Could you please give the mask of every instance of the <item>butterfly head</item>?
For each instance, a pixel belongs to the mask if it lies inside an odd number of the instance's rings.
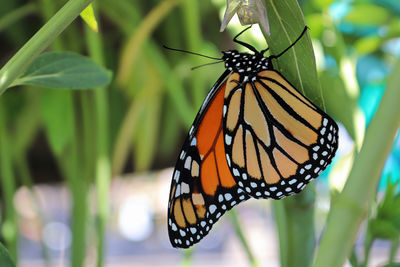
[[[253,54],[245,53],[238,52],[237,50],[231,50],[223,52],[222,60],[225,62],[225,66],[228,70],[242,74],[252,76],[260,72],[271,68],[269,60],[266,56],[265,58],[262,53],[257,53]]]

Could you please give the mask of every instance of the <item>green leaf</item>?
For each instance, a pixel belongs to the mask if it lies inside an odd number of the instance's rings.
[[[369,223],[369,230],[374,238],[389,239],[391,240],[399,237],[400,233],[398,229],[396,229],[396,228],[391,221],[385,220],[376,219],[372,219]]]
[[[324,110],[324,106],[321,87],[318,78],[313,50],[310,37],[307,32],[299,42],[277,60],[273,62],[275,69],[282,73],[284,77],[294,85],[299,91],[305,95],[315,104]],[[293,43],[303,30],[305,26],[304,18],[302,14],[294,11],[299,8],[298,1],[292,0],[266,0],[266,4],[271,30],[271,35],[266,37],[272,55],[277,55]]]
[[[357,41],[356,40],[355,47],[357,49],[358,54],[366,54],[374,52],[379,49],[380,45],[385,41],[385,39],[379,36],[367,36],[369,37],[362,38]]]
[[[394,183],[388,182],[384,198],[383,199],[379,205],[377,211],[377,215],[375,216],[379,219],[383,219],[390,220],[399,230],[400,231],[399,221],[400,213],[400,195],[396,194],[396,190],[399,184],[399,180]]]
[[[94,32],[98,32],[98,24],[96,18],[95,18],[92,4],[90,4],[82,11],[80,15],[81,17],[88,25]]]
[[[74,89],[96,88],[97,87],[105,86],[110,83],[111,77],[111,72],[98,65],[88,58],[72,52],[49,52],[41,55],[33,61],[24,74],[13,83],[13,86],[26,84],[40,86],[49,88]]]
[[[12,260],[7,249],[0,243],[0,266],[5,267],[15,267],[15,265]]]

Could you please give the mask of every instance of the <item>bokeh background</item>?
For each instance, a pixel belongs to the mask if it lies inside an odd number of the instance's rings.
[[[1,237],[20,266],[82,266],[95,266],[100,257],[106,266],[175,266],[179,264],[218,266],[248,265],[251,260],[236,233],[232,217],[226,215],[193,251],[186,252],[171,248],[167,233],[166,214],[170,182],[174,165],[187,132],[205,96],[224,69],[220,63],[191,71],[192,67],[211,62],[206,58],[164,50],[163,44],[216,57],[221,56],[220,51],[235,48],[232,37],[244,28],[235,16],[224,32],[218,32],[226,5],[226,0],[185,1],[171,0],[158,1],[98,0],[95,6],[100,27],[97,35],[78,17],[54,42],[47,51],[70,51],[89,56],[113,72],[113,82],[99,94],[91,90],[66,90],[21,86],[10,89],[0,97],[1,189]],[[316,182],[315,215],[317,238],[322,231],[330,205],[330,197],[341,190],[362,142],[366,130],[379,105],[395,60],[400,54],[400,0],[299,0],[312,39],[326,110],[340,125],[339,150],[332,164]],[[4,65],[11,57],[65,2],[60,0],[3,0],[0,9],[0,65]],[[237,217],[254,258],[261,266],[280,266],[278,235],[271,200],[251,201],[237,206]],[[375,211],[388,185],[400,179],[400,139],[398,134],[383,170],[375,205]],[[370,259],[371,267],[386,264],[393,238],[388,237],[373,243]],[[258,26],[254,26],[241,38],[261,50],[267,46],[263,35]],[[353,252],[363,258],[366,231],[363,224]],[[97,247],[100,237],[97,229],[106,222],[104,253],[100,256]],[[106,156],[99,160],[94,140],[99,140]]]

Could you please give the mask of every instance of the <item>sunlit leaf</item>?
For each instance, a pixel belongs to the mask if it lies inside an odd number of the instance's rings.
[[[92,4],[90,4],[82,11],[80,15],[82,18],[88,25],[93,31],[98,32],[98,24],[94,14],[93,8]]]
[[[50,53],[45,53],[36,58],[21,77],[16,80],[13,86],[26,84],[40,86],[49,88],[70,89],[85,89],[105,86],[111,82],[111,72],[100,66],[88,58],[75,53],[67,52],[48,52]]]
[[[277,61],[273,61],[275,69],[281,72],[287,80],[291,82],[300,92],[304,94],[315,104],[324,109],[322,93],[316,70],[315,58],[310,38],[307,32],[300,41],[292,48],[283,55]],[[305,25],[303,14],[292,13],[294,6],[298,5],[297,1],[289,0],[266,0],[266,4],[271,30],[271,36],[265,36],[268,42],[271,54],[277,55],[293,43],[303,30]]]

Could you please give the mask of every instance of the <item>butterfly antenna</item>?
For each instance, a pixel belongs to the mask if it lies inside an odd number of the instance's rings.
[[[297,43],[303,36],[306,32],[308,28],[306,25],[302,32],[295,41],[284,50],[282,52],[277,55],[270,56],[270,58],[279,58],[281,56]]]
[[[224,61],[222,60],[219,61],[210,63],[208,63],[197,66],[191,68],[191,70],[194,70],[199,68],[202,67],[215,64],[221,63]]]
[[[223,58],[218,58],[205,55],[197,53],[190,51],[179,49],[167,47],[168,46],[163,45],[164,48],[170,50],[174,51],[181,52],[194,55],[200,56],[211,59],[216,60],[220,60]]]
[[[233,41],[247,48],[257,54],[258,54],[258,53],[257,49],[252,46],[249,44],[239,40],[238,41],[238,37],[243,33],[252,27],[253,26],[250,26],[246,28],[236,35],[233,39]]]

